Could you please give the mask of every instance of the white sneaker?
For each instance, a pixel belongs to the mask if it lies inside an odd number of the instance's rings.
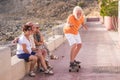
[[[52,70],[48,70],[48,69],[43,73],[53,75],[54,74]]]
[[[28,74],[30,75],[28,76],[35,77],[36,74],[32,71]]]

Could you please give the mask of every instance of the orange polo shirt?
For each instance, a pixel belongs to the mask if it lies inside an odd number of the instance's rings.
[[[70,15],[68,18],[68,23],[70,23],[74,26],[64,26],[63,31],[65,34],[69,34],[68,33],[76,35],[78,34],[78,31],[81,26],[81,25],[84,21],[84,17],[82,15],[79,20],[75,19],[74,15]]]

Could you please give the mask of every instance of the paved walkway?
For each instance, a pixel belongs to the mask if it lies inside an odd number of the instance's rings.
[[[54,52],[54,54],[59,56],[59,59],[57,60],[52,60],[50,61],[53,66],[54,66],[54,73],[56,74],[52,75],[53,76],[42,74],[44,73],[37,72],[37,76],[33,78],[29,77],[30,76],[26,76],[21,80],[120,80],[120,49],[117,45],[118,41],[118,33],[116,32],[112,32],[106,31],[103,25],[98,22],[91,22],[87,23],[89,27],[89,30],[87,31],[80,30],[81,35],[83,43],[82,49],[81,50],[78,55],[76,59],[81,61],[82,62],[81,65],[82,67],[79,72],[71,72],[71,74],[68,70],[69,66],[69,58],[70,48],[67,41],[63,44],[57,49]]]

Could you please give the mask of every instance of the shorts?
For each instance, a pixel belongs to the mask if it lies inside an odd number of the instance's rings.
[[[78,33],[77,35],[71,34],[65,34],[66,37],[68,41],[70,46],[71,46],[76,43],[77,44],[78,44],[82,43],[80,34]]]
[[[17,53],[18,58],[23,59],[27,62],[29,62],[29,58],[31,55],[35,55],[36,53],[35,52],[31,52],[31,54],[26,53],[18,54]]]

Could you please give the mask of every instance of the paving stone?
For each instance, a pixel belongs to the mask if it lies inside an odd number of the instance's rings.
[[[89,30],[87,31],[80,30],[80,32],[82,39],[83,44],[82,48],[76,58],[76,59],[81,61],[82,62],[81,65],[82,67],[79,72],[69,72],[69,60],[70,50],[70,46],[69,46],[67,41],[54,51],[52,52],[56,55],[60,57],[59,58],[58,60],[50,60],[50,63],[54,66],[54,70],[53,68],[55,74],[53,75],[47,75],[38,72],[36,77],[32,78],[28,76],[26,76],[22,79],[20,80],[120,80],[120,54],[120,50],[118,46],[118,34],[119,33],[115,32],[106,31],[105,27],[101,23],[97,22],[90,22],[86,24],[89,26]]]

